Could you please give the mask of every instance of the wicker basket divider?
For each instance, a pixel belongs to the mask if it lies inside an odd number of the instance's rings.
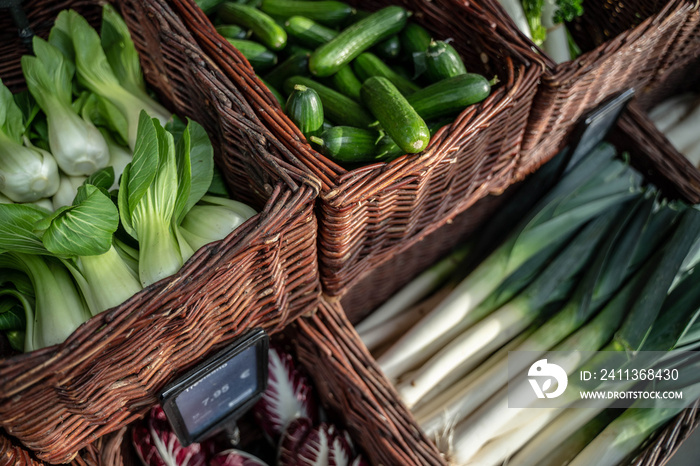
[[[452,44],[461,54],[469,69],[491,77],[497,75],[501,82],[486,101],[468,108],[451,124],[436,134],[427,150],[417,156],[403,156],[389,163],[378,163],[350,170],[345,170],[311,148],[256,76],[243,56],[218,34],[204,13],[190,0],[173,0],[173,5],[200,45],[217,64],[229,80],[232,89],[244,94],[260,119],[293,156],[284,159],[285,166],[294,166],[318,178],[322,187],[317,210],[319,217],[319,264],[324,292],[329,296],[339,296],[365,273],[391,257],[401,244],[444,223],[488,193],[500,192],[513,182],[524,127],[542,67],[525,58],[527,51],[500,38],[494,20],[476,5],[463,6],[452,0],[425,2],[402,0],[373,2],[350,1],[355,7],[373,10],[394,3],[413,11],[412,19],[440,38],[454,38]]]
[[[324,405],[340,415],[345,426],[373,465],[446,465],[445,461],[417,425],[411,414],[399,400],[396,391],[383,374],[346,317],[342,307],[337,303],[328,303],[322,301],[316,313],[295,320],[292,343],[296,351],[297,359],[310,373]]]
[[[376,363],[345,316],[345,311],[336,303],[322,302],[317,313],[298,319],[293,325],[295,332],[293,341],[299,361],[310,370],[325,405],[344,415],[343,421],[372,463],[376,465],[416,465],[447,464],[445,459],[417,425],[413,416],[400,400],[394,388],[381,372]],[[666,463],[681,444],[700,424],[698,414],[699,400],[653,434],[628,461],[621,463],[636,466],[660,466]]]
[[[527,44],[533,51],[532,60],[540,60],[547,66],[535,98],[522,147],[524,160],[535,161],[562,150],[580,117],[614,94],[629,88],[641,91],[659,71],[671,47],[679,37],[680,29],[698,5],[694,0],[653,0],[646,2],[614,2],[606,0],[585,1],[584,15],[569,25],[569,30],[583,52],[578,58],[557,65],[519,31],[506,12],[497,1],[483,0],[483,6],[504,24],[504,35],[512,41]],[[531,167],[523,166],[522,170],[531,171]]]
[[[682,412],[664,427],[651,436],[647,443],[637,455],[629,462],[629,466],[662,466],[666,464],[684,441],[700,426],[700,418],[698,415],[700,408],[700,399],[690,407]]]
[[[694,204],[700,203],[700,170],[678,151],[656,127],[647,115],[647,111],[655,105],[670,97],[690,91],[697,92],[700,81],[700,56],[693,62],[687,63],[682,67],[678,66],[666,70],[661,79],[648,88],[640,97],[632,102],[618,124],[623,130],[613,135],[617,144],[631,152],[631,163],[664,191],[667,196],[681,199]]]
[[[220,110],[228,101],[220,100],[221,91],[215,66],[206,58],[172,10],[161,0],[115,2],[116,6],[126,20],[140,54],[147,82],[169,109],[200,122],[207,129],[215,149],[215,157],[235,197],[256,206],[260,212],[223,240],[199,249],[177,274],[148,287],[121,305],[95,316],[76,330],[64,343],[29,353],[0,358],[0,427],[34,454],[34,458],[51,463],[64,463],[77,458],[78,451],[142,415],[157,399],[158,392],[174,376],[255,326],[274,333],[302,314],[316,308],[320,293],[316,249],[317,225],[313,210],[319,184],[305,174],[286,171],[273,162],[263,127],[241,117],[233,123],[229,117],[224,131]],[[65,8],[73,8],[98,26],[103,2],[82,0],[53,2],[30,0],[23,4],[31,25],[38,35],[46,37],[56,15]],[[18,56],[28,51],[22,47],[7,14],[0,16],[0,55],[6,59],[0,64],[0,78],[16,92],[23,88]],[[262,158],[253,171],[234,175],[227,164],[233,151],[242,151]]]

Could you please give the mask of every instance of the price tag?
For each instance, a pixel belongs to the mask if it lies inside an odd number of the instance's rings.
[[[249,409],[259,399],[267,384],[269,339],[262,329],[252,331],[223,350],[200,364],[167,386],[160,396],[162,406],[180,442],[184,446],[200,441],[224,430]]]
[[[570,164],[576,163],[579,159],[587,154],[601,142],[607,135],[609,131],[614,125],[628,102],[634,96],[634,89],[631,88],[618,94],[600,105],[586,116],[579,124],[571,140],[571,145],[574,149],[571,155]]]

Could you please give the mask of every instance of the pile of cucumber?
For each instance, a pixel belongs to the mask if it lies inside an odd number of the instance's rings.
[[[484,76],[467,72],[460,56],[447,41],[434,40],[424,28],[409,21],[410,13],[400,6],[389,6],[375,12],[359,11],[340,1],[261,0],[227,1],[205,9],[204,3],[213,0],[201,0],[200,4],[213,18],[218,32],[242,53],[310,143],[326,155],[341,163],[363,163],[390,160],[404,154],[419,153],[425,149],[435,131],[449,123],[468,106],[481,101],[489,95],[492,85]]]

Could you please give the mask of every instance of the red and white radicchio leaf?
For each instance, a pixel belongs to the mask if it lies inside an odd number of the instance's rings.
[[[369,466],[369,464],[364,458],[362,455],[358,455],[353,461],[351,466]]]
[[[349,437],[345,431],[337,432],[335,428],[332,425],[329,429],[330,440],[329,461],[329,466],[349,466],[353,455],[351,444],[347,440]]]
[[[239,450],[231,449],[219,453],[210,460],[209,466],[268,466],[266,463],[255,456],[246,452]]]
[[[157,405],[152,408],[144,422],[139,423],[132,431],[132,441],[139,457],[145,466],[206,466],[206,455],[201,445],[196,443],[183,448],[172,429],[161,407]]]
[[[327,424],[322,423],[310,431],[303,442],[298,447],[296,453],[296,465],[313,466],[330,466],[330,457],[331,447],[334,438],[338,438],[335,434],[335,429]]]
[[[315,404],[313,400],[312,388],[307,378],[295,369],[291,355],[270,347],[269,354],[268,385],[262,397],[255,405],[254,412],[256,419],[265,432],[272,438],[276,439],[282,434],[286,426],[293,420],[300,417],[305,417],[315,421]]]
[[[303,442],[305,442],[307,436],[313,427],[311,419],[305,418],[298,418],[289,423],[281,438],[278,450],[278,466],[291,466],[297,464],[297,451]]]

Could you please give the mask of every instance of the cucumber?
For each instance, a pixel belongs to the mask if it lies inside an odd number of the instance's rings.
[[[268,88],[275,98],[281,107],[284,108],[285,104],[285,101],[283,97],[279,91],[273,86],[268,82],[267,83],[264,79],[260,79],[263,84]]]
[[[377,119],[384,130],[405,153],[419,153],[428,145],[430,138],[429,130],[425,122],[418,114],[406,99],[390,81],[384,77],[374,76],[365,81],[361,89],[361,99],[364,104]]]
[[[299,75],[308,75],[308,61],[310,52],[296,52],[263,76],[263,78],[273,86],[278,89],[282,89],[286,79],[292,76]]]
[[[323,77],[332,75],[363,52],[375,44],[399,32],[405,25],[409,13],[403,8],[398,6],[388,6],[353,24],[342,31],[335,38],[316,49],[310,58],[309,67],[312,74]]]
[[[267,70],[277,64],[277,56],[263,45],[253,41],[237,39],[227,39],[249,62],[250,64],[257,73]]]
[[[377,144],[377,160],[390,161],[404,154],[400,147],[395,143],[391,137],[385,134],[379,141]],[[442,119],[436,120],[426,121],[431,137],[441,128],[446,125],[452,123],[452,119]]]
[[[214,11],[224,0],[195,0],[195,2],[204,13],[208,15]]]
[[[315,48],[329,41],[337,36],[338,32],[322,25],[308,18],[300,16],[292,16],[285,21],[285,29],[289,37],[291,37],[298,43],[311,48]]]
[[[436,82],[459,75],[468,73],[461,58],[454,48],[448,43],[441,41],[432,41],[427,50],[425,56],[426,72],[428,79],[432,82]]]
[[[248,31],[237,25],[222,24],[215,27],[216,31],[223,37],[229,39],[246,39],[248,36]]]
[[[288,58],[297,53],[305,53],[310,55],[313,52],[306,47],[293,43],[288,43],[283,52],[287,58]]]
[[[302,16],[325,25],[332,26],[340,24],[353,14],[355,10],[349,5],[343,2],[328,0],[317,1],[303,0],[262,0],[261,10],[273,16],[288,18],[294,16]]]
[[[322,153],[340,162],[370,162],[376,160],[376,142],[379,136],[377,132],[370,130],[348,126],[334,126],[324,131],[320,137],[312,137],[311,140],[320,146]]]
[[[285,92],[291,93],[295,84],[301,84],[313,89],[317,92],[323,104],[324,112],[325,117],[335,124],[365,128],[372,124],[375,120],[361,105],[341,93],[319,83],[309,78],[298,76],[289,77],[285,82],[284,87]]]
[[[287,33],[281,26],[277,24],[273,18],[261,11],[253,7],[247,5],[229,2],[227,2],[219,6],[217,12],[219,17],[228,23],[235,24],[247,29],[251,30],[253,36],[270,49],[277,51],[285,47],[287,39]]]
[[[400,55],[401,47],[400,40],[398,35],[394,35],[372,47],[372,51],[378,56],[384,59],[388,60],[392,60],[396,58]]]
[[[357,77],[348,64],[342,68],[330,78],[336,90],[356,101],[360,102],[360,91],[362,83]]]
[[[426,87],[407,97],[408,101],[421,117],[427,120],[447,116],[454,116],[470,105],[484,100],[490,94],[490,84],[482,75],[468,73],[446,79]]]
[[[363,82],[373,76],[381,76],[387,79],[405,96],[409,95],[420,89],[418,85],[398,74],[387,65],[377,56],[368,52],[364,52],[357,57],[353,62],[353,69],[358,78]]]
[[[408,23],[399,35],[400,40],[403,53],[406,59],[412,62],[414,53],[422,53],[426,51],[432,39],[430,33],[422,27],[414,23]]]
[[[285,107],[285,113],[306,137],[317,134],[323,125],[324,119],[324,113],[322,103],[320,98],[316,91],[301,84],[296,84],[287,101]]]

